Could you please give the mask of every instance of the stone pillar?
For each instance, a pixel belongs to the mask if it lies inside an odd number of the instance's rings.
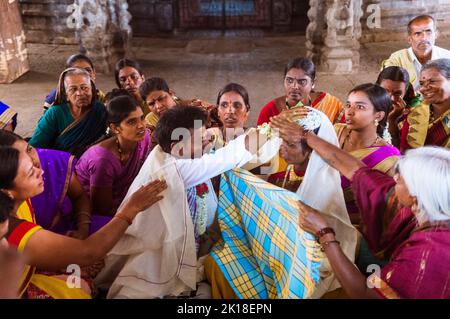
[[[73,12],[69,18],[72,19],[73,26],[81,47],[81,51],[85,53],[92,59],[97,71],[104,73],[111,73],[117,60],[124,57],[127,53],[129,49],[129,42],[131,38],[131,29],[129,24],[131,17],[128,11],[128,5],[126,0],[76,0],[72,8]]]
[[[29,71],[29,65],[27,52],[25,42],[25,36],[21,17],[18,0],[0,1],[0,83],[10,83],[28,71]]]
[[[313,60],[314,63],[318,65],[321,59],[321,49],[324,44],[324,35],[326,30],[325,21],[325,4],[326,0],[310,0],[310,8],[308,11],[307,15],[309,19],[309,23],[306,30],[306,41],[305,45],[307,49],[307,57]]]
[[[308,56],[319,62],[318,70],[334,74],[347,74],[357,70],[359,66],[359,39],[361,36],[361,28],[360,19],[362,15],[361,4],[361,0],[318,0],[316,1],[311,1],[311,9],[308,15],[310,16],[311,22],[307,30],[307,40]],[[324,16],[324,21],[319,20]],[[321,11],[323,7],[325,11]]]

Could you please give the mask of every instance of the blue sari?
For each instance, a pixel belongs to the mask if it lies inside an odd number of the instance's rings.
[[[106,116],[107,116],[105,107],[101,102],[96,101],[91,109],[82,116],[79,120],[75,121],[61,132],[59,136],[57,137],[55,145],[58,149],[64,149],[69,150],[69,152],[75,155],[79,155],[80,149],[84,152],[87,148],[102,136],[106,130]]]
[[[315,240],[314,236],[304,231],[297,226],[298,215],[297,202],[300,199],[298,195],[261,180],[247,171],[240,169],[236,169],[223,174],[221,180],[218,216],[222,238],[214,247],[211,254],[231,287],[237,296],[244,299],[255,298],[269,299],[276,298],[309,298],[314,294],[316,286],[320,281],[320,273],[319,268],[323,260],[324,256]]]
[[[30,141],[31,145],[37,148],[42,148],[59,150],[68,152],[78,157],[91,145],[105,133],[106,129],[106,111],[105,107],[102,103],[95,101],[92,107],[79,119],[75,121],[70,111],[70,106],[66,103],[52,106],[44,115],[40,120]]]

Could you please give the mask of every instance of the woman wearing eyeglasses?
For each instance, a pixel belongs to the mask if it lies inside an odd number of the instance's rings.
[[[78,157],[92,144],[102,136],[106,130],[106,110],[103,104],[97,100],[96,90],[95,85],[91,79],[89,74],[86,70],[77,68],[69,68],[62,72],[60,77],[55,105],[50,108],[39,121],[34,132],[29,144],[37,148],[43,148],[59,150],[68,152]]]
[[[316,68],[313,62],[306,58],[295,58],[286,65],[284,75],[284,83],[285,95],[277,98],[269,102],[261,109],[257,123],[259,125],[270,122],[270,117],[278,115],[282,111],[305,105],[310,106],[319,110],[326,114],[329,119],[333,123],[343,108],[343,104],[339,99],[328,93],[314,90],[316,79]]]
[[[93,64],[90,58],[83,54],[74,54],[69,57],[66,62],[66,68],[78,68],[86,70],[90,74],[91,79],[95,84],[96,78],[96,72]],[[43,108],[44,108],[44,113],[52,106],[54,105],[56,98],[57,93],[57,89],[55,88],[46,96]],[[97,96],[97,100],[103,103],[105,99],[105,95],[102,91],[97,89],[96,92]]]
[[[309,106],[321,111],[329,118],[332,123],[337,122],[338,116],[343,109],[343,103],[336,97],[328,93],[314,90],[316,79],[316,68],[314,64],[310,59],[304,58],[295,58],[286,65],[284,75],[284,83],[285,95],[272,100],[261,109],[258,119],[257,124],[261,125],[270,121],[270,118],[279,114],[284,111],[303,106]],[[279,155],[278,168],[269,177],[269,181],[277,185],[282,185],[285,177],[288,166],[282,157]],[[288,173],[293,179],[297,179],[296,172],[292,170]]]

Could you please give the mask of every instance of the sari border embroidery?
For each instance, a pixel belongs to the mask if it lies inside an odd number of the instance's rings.
[[[386,299],[401,299],[401,298],[385,281],[375,274],[373,274],[367,278],[367,283],[372,285],[374,290],[383,298]]]

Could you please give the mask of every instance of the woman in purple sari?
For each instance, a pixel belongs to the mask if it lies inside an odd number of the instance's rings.
[[[386,131],[387,116],[391,107],[391,100],[387,91],[383,88],[377,85],[371,84],[364,84],[356,87],[350,91],[345,107],[345,124],[336,124],[335,127],[341,148],[346,151],[369,167],[388,174],[393,175],[393,168],[399,157],[400,153],[398,149],[390,145],[387,136]],[[351,182],[343,175],[341,186],[342,186],[347,209],[353,224],[359,225],[361,219],[351,186]]]
[[[305,131],[300,127],[281,118],[276,118],[271,121],[272,126],[279,129],[281,137],[291,143],[305,142],[327,162],[352,182],[352,188],[363,219],[363,235],[369,246],[371,252],[389,260],[387,264],[366,279],[343,253],[333,231],[320,213],[300,202],[300,211],[299,226],[309,232],[315,234],[345,292],[352,298],[450,298],[450,249],[450,164],[450,151],[444,148],[434,147],[424,147],[408,151],[397,163],[394,178],[370,168],[346,152],[317,137],[314,133]],[[390,200],[394,196],[400,205],[390,205]]]
[[[72,155],[66,152],[46,149],[35,149],[20,137],[16,134],[0,130],[0,145],[5,146],[11,146],[21,151],[28,153],[33,160],[34,165],[40,168],[44,171],[43,176],[45,191],[38,195],[30,199],[36,218],[36,223],[45,229],[61,234],[83,239],[96,231],[110,220],[101,216],[91,215],[91,206],[88,198],[84,193],[80,183],[75,173],[76,158]]]
[[[76,165],[76,172],[85,192],[89,195],[94,212],[104,216],[113,216],[124,198],[130,186],[148,155],[151,147],[150,133],[145,128],[143,111],[131,96],[118,96],[108,102],[107,111],[109,128],[113,135],[93,146],[85,152]]]

